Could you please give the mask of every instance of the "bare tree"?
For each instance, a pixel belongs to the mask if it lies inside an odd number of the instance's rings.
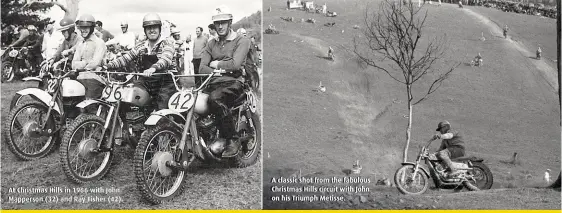
[[[403,154],[403,162],[407,161],[407,153],[410,142],[413,106],[421,102],[438,89],[460,63],[455,64],[442,73],[432,67],[438,60],[443,58],[445,51],[445,36],[428,39],[427,44],[421,45],[424,25],[428,14],[421,12],[421,8],[416,8],[411,1],[402,4],[389,0],[385,0],[380,7],[379,13],[370,12],[368,7],[365,11],[364,20],[366,27],[362,33],[362,38],[353,38],[355,55],[366,64],[388,74],[391,78],[405,86],[409,113],[406,135],[406,142]],[[429,88],[419,99],[414,100],[414,91],[414,85],[425,85]],[[429,74],[434,75],[433,79],[428,80]]]
[[[79,2],[82,0],[66,0],[66,6],[60,3],[59,0],[51,0],[51,3],[60,7],[65,13],[64,19],[65,18],[69,18],[76,21],[78,13],[79,9]],[[24,7],[29,6],[30,6],[35,3],[40,2],[39,0],[27,0],[26,6],[25,4]]]

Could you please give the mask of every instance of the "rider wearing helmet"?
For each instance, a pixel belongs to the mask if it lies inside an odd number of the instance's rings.
[[[77,45],[75,53],[73,57],[72,64],[73,69],[80,69],[93,70],[100,67],[107,49],[102,39],[98,37],[94,34],[95,26],[95,18],[91,15],[85,14],[80,16],[76,23],[83,39],[83,41]],[[97,98],[101,96],[105,81],[99,75],[89,72],[83,72],[79,74],[78,79],[86,88],[86,98]]]
[[[221,123],[220,128],[221,138],[226,140],[226,148],[221,156],[228,157],[234,156],[238,153],[240,146],[240,142],[235,131],[235,122],[229,109],[232,105],[234,100],[238,98],[243,92],[243,82],[242,71],[250,46],[250,40],[247,38],[238,34],[232,30],[232,23],[233,17],[226,7],[219,7],[216,14],[211,17],[217,32],[218,37],[209,41],[203,52],[200,67],[200,73],[211,73],[216,69],[222,69],[229,72],[211,80],[204,92],[209,94],[209,105],[214,113],[215,112],[217,121]]]
[[[453,131],[449,122],[447,121],[443,121],[438,124],[438,128],[435,130],[440,132],[434,135],[432,139],[434,140],[438,139],[442,139],[441,145],[437,153],[436,157],[444,163],[445,163],[448,168],[449,175],[454,176],[457,172],[456,168],[453,165],[452,159],[464,156],[465,152],[464,142],[461,135],[458,131]]]
[[[243,37],[247,36],[247,32],[246,31],[244,28],[240,28],[237,30],[237,34],[240,35],[245,36]]]
[[[157,101],[159,110],[167,108],[167,102],[176,90],[171,76],[167,75],[151,76],[154,72],[163,73],[173,67],[174,47],[174,41],[162,37],[161,33],[162,27],[162,22],[160,16],[154,13],[149,13],[143,19],[143,23],[144,33],[148,39],[138,44],[131,50],[127,52],[122,56],[108,63],[107,68],[112,69],[124,67],[137,59],[141,59],[139,65],[146,77],[142,77],[139,81],[135,82],[136,85],[144,87]]]
[[[75,24],[73,20],[66,18],[59,21],[60,28],[57,29],[60,31],[64,37],[62,44],[58,48],[56,52],[51,60],[56,61],[60,60],[63,56],[69,56],[71,59],[78,43],[82,43],[83,38],[76,33]]]
[[[43,42],[43,37],[38,34],[37,29],[34,25],[28,25],[27,29],[29,32],[29,36],[26,37],[24,41],[22,46],[24,47],[28,47],[29,48],[29,52],[28,56],[30,61],[31,62],[33,67],[33,71],[38,71],[39,69],[38,67],[41,63],[43,59],[41,52],[41,46]]]
[[[136,44],[137,37],[133,32],[129,32],[128,29],[128,24],[126,21],[122,21],[121,24],[121,28],[123,33],[110,40],[106,42],[106,45],[112,45],[117,44],[124,48],[126,50],[130,50],[134,48]]]
[[[15,34],[19,34],[19,36],[18,40],[17,40],[10,45],[9,44],[8,48],[13,47],[18,47],[22,46],[22,45],[26,40],[26,39],[30,34],[26,27],[19,26],[16,30]]]

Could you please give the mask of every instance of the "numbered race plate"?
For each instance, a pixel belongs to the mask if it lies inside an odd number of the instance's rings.
[[[122,98],[122,92],[121,94],[122,86],[120,85],[108,85],[104,90],[101,98],[109,102],[116,102]]]
[[[57,84],[57,80],[55,79],[48,79],[47,82],[47,88],[46,86],[45,91],[49,93],[49,94],[53,94],[55,91]]]
[[[195,100],[191,91],[181,91],[174,94],[173,94],[168,103],[168,108],[171,109],[175,110],[179,112],[184,112],[189,110],[194,104]]]

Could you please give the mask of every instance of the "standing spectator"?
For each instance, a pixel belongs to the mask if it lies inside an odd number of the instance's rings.
[[[216,30],[216,26],[215,28],[214,24],[211,24],[208,26],[209,34],[208,40],[215,39],[218,37]]]
[[[49,59],[53,57],[57,51],[58,47],[63,43],[64,37],[61,33],[52,33],[54,32],[54,28],[52,24],[48,24],[46,28],[46,32],[43,35],[42,51],[42,55],[44,59]]]
[[[325,2],[324,5],[322,7],[322,13],[325,14],[327,13],[327,6]]]
[[[129,32],[128,29],[128,23],[124,21],[121,24],[122,34],[121,34],[110,40],[105,43],[107,45],[120,44],[121,48],[127,51],[132,49],[134,48],[136,43],[137,37],[133,32]]]
[[[196,29],[196,33],[197,37],[194,39],[193,50],[193,57],[192,64],[193,62],[194,72],[195,74],[199,74],[199,70],[201,59],[202,54],[206,47],[208,42],[208,39],[202,35],[203,29],[202,27],[197,27]],[[199,86],[201,82],[201,77],[196,77],[195,80],[196,85]],[[210,31],[211,33],[211,29],[209,27]]]
[[[100,38],[105,42],[114,38],[114,36],[108,31],[104,29],[103,28],[103,23],[100,21],[96,21],[96,30],[100,32],[101,33],[101,37]]]

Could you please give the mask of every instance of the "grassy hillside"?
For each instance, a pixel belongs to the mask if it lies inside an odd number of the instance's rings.
[[[233,25],[233,29],[237,30],[238,29],[242,27],[243,28],[248,32],[248,36],[255,36],[256,38],[256,42],[261,42],[261,33],[262,25],[261,27],[262,19],[262,11],[258,11],[247,17],[245,17],[239,21],[234,24]]]

